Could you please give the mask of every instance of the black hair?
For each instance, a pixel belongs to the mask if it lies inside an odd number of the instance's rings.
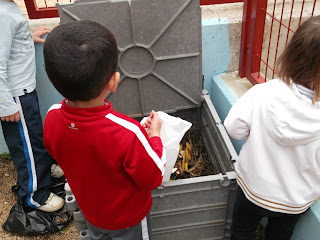
[[[61,95],[72,101],[87,101],[95,98],[99,96],[110,79],[117,69],[118,57],[117,43],[112,33],[106,28],[100,24],[92,21],[84,20],[86,21],[78,21],[57,26],[48,36],[44,45],[44,52],[45,68],[51,82]]]

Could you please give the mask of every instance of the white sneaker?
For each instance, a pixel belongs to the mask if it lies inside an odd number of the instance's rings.
[[[59,178],[63,176],[64,174],[63,170],[61,169],[59,165],[55,164],[52,164],[51,169],[51,176],[55,178]]]
[[[45,212],[52,212],[56,211],[60,209],[64,206],[64,199],[51,192],[48,199],[46,200],[45,204],[37,208],[38,209]]]

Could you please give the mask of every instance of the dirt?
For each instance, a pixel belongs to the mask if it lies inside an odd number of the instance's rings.
[[[9,214],[11,208],[16,202],[16,196],[11,190],[11,186],[16,185],[16,172],[13,164],[8,154],[1,154],[0,157],[0,218],[0,223],[1,227],[6,220]],[[58,240],[56,239],[63,240],[74,240],[79,239],[79,234],[73,221],[68,227],[61,231],[53,235],[37,236],[30,237],[17,235],[6,232],[0,227],[0,240],[20,240],[35,239]]]

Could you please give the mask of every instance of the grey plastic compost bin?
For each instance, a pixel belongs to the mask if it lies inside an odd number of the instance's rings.
[[[147,115],[151,110],[164,111],[187,120],[193,123],[192,129],[200,131],[211,161],[217,161],[221,170],[219,174],[166,182],[153,192],[153,205],[151,213],[154,240],[179,240],[229,239],[231,218],[235,199],[236,188],[235,175],[232,162],[237,159],[237,155],[207,93],[203,88],[203,83],[201,71],[201,13],[199,0],[123,0],[119,1],[111,0],[79,0],[72,4],[58,5],[61,24],[79,20],[91,20],[101,23],[113,32],[117,40],[119,53],[119,71],[121,75],[121,81],[116,93],[108,97],[116,110],[136,118]]]

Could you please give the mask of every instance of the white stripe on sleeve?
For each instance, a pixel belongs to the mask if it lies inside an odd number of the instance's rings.
[[[105,116],[105,117],[118,124],[122,126],[136,134],[137,137],[140,141],[144,147],[149,156],[151,157],[157,166],[160,170],[162,174],[162,176],[164,175],[164,171],[165,161],[166,160],[165,155],[165,151],[163,150],[162,158],[160,159],[159,157],[151,147],[148,141],[145,136],[141,131],[139,127],[134,124],[116,116],[110,113]]]
[[[62,105],[63,104],[56,104],[52,105],[49,109],[48,112],[55,109],[60,109]]]

